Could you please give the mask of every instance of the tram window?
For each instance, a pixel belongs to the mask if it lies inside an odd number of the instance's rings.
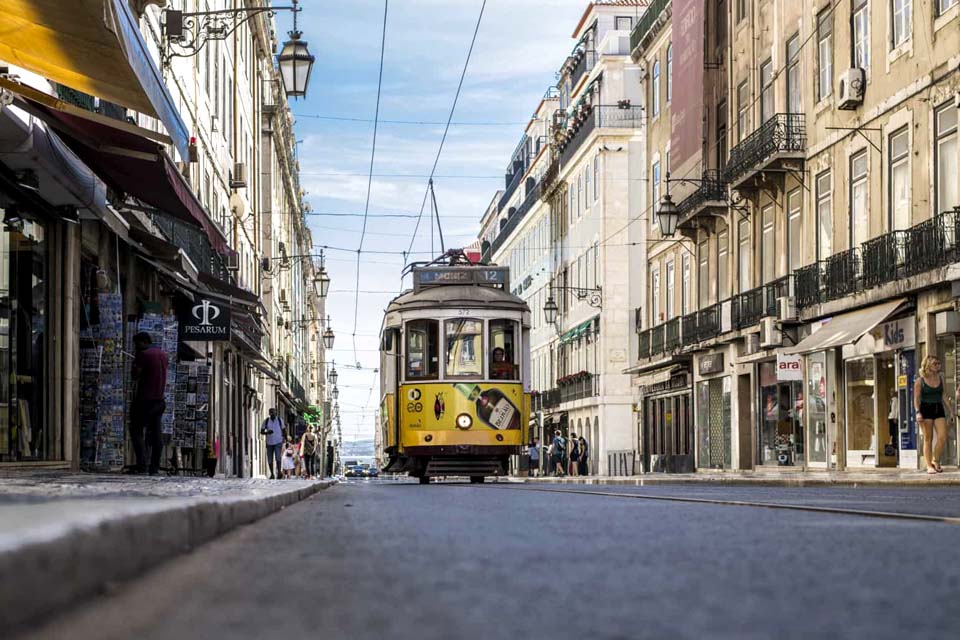
[[[512,380],[518,380],[519,376],[517,335],[516,323],[508,320],[492,320],[489,324],[491,358],[490,373],[491,379]]]
[[[482,320],[466,319],[456,319],[445,321],[446,359],[445,376],[450,377],[483,377],[483,324]]]
[[[438,320],[417,320],[406,323],[406,379],[437,379],[439,365],[438,358]]]

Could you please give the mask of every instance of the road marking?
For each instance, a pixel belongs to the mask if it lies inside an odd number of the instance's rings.
[[[567,493],[644,500],[666,501],[716,505],[776,509],[868,517],[942,523],[956,525],[960,525],[960,517],[941,516],[831,507],[763,502],[757,502],[727,499],[716,499],[670,496],[655,496],[647,494],[632,494],[572,489],[561,489],[505,486],[501,484],[495,483],[488,485],[455,485],[451,484],[445,486],[473,489],[500,487],[500,490],[533,491],[555,493]]]

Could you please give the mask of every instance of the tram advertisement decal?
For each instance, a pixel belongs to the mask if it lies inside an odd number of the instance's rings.
[[[441,384],[403,385],[400,406],[404,416],[404,426],[416,429],[441,430],[519,430],[523,421],[523,396],[521,384],[494,384],[478,382],[465,382],[452,384]]]

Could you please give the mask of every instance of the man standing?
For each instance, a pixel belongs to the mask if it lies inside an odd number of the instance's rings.
[[[268,465],[270,472],[270,479],[274,479],[281,474],[281,450],[284,439],[283,430],[283,421],[278,417],[276,408],[271,408],[269,411],[269,416],[264,422],[260,432],[266,436],[267,458]],[[275,476],[274,465],[276,465],[276,474]]]
[[[168,365],[168,355],[153,343],[150,334],[143,331],[134,336],[133,340],[136,352],[131,373],[136,386],[131,409],[130,434],[136,460],[134,473],[143,473],[148,471],[150,475],[155,475],[159,472],[160,462],[163,446],[161,436],[161,424],[165,406],[164,397]],[[144,437],[146,434],[146,444],[151,447],[149,469],[146,461]]]
[[[315,434],[313,426],[308,426],[307,431],[303,434],[300,445],[300,453],[305,465],[306,473],[309,479],[313,479],[316,475],[316,460],[319,443],[319,437]]]
[[[334,453],[334,448],[332,442],[328,442],[326,450],[326,466],[325,473],[326,477],[333,477]]]
[[[539,476],[540,456],[540,448],[539,439],[535,437],[532,444],[529,447],[529,455],[528,476],[530,477]]]
[[[560,430],[556,430],[553,441],[553,445],[552,464],[555,476],[562,476],[566,475],[564,468],[564,462],[566,455],[566,442],[562,435]]]

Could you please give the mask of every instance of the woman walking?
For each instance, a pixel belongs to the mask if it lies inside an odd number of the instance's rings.
[[[921,427],[923,438],[923,454],[927,467],[927,474],[935,474],[941,472],[940,458],[946,443],[948,431],[947,422],[948,413],[944,398],[944,383],[941,373],[940,361],[936,356],[928,355],[922,362],[920,371],[921,375],[914,385],[914,406],[916,410],[916,418]],[[936,439],[934,444],[934,430],[936,434]]]
[[[580,443],[575,433],[571,433],[570,439],[571,445],[570,453],[569,472],[571,476],[579,476]]]

